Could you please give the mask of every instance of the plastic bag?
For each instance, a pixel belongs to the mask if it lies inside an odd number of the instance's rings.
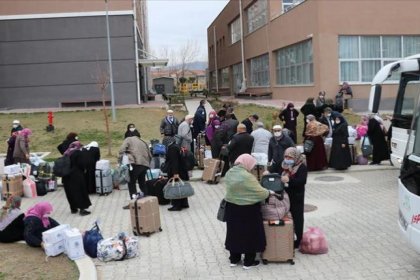
[[[300,252],[306,254],[324,254],[328,252],[328,246],[325,234],[320,228],[316,227],[309,227],[309,229],[305,232],[304,232],[300,245]]]

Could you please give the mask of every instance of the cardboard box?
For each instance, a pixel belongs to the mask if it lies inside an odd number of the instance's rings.
[[[42,238],[44,243],[54,244],[59,242],[65,239],[65,231],[71,228],[70,227],[68,224],[63,224],[48,230],[42,233]]]
[[[9,175],[18,174],[16,173],[21,173],[21,168],[19,164],[14,164],[12,165],[4,166],[4,174]]]
[[[81,258],[85,256],[85,253],[83,244],[83,240],[82,236],[80,232],[77,228],[73,228],[71,229],[65,230],[64,234],[65,236],[65,252],[68,257],[72,260],[75,260]]]
[[[54,243],[44,243],[44,250],[47,256],[56,256],[60,254],[65,252],[65,244],[64,240],[61,240],[61,241]]]
[[[13,175],[3,175],[2,180],[2,197],[5,199],[12,195],[17,196],[23,196],[23,186],[22,175],[20,174],[15,174]]]
[[[138,235],[143,234],[149,235],[149,234],[154,232],[161,231],[161,225],[159,207],[158,201],[157,197],[153,196],[149,196],[136,200],[130,201],[129,205],[130,209],[131,221],[133,232]]]

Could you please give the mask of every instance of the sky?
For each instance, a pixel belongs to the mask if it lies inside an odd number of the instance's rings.
[[[158,55],[162,52],[162,48],[166,47],[170,50],[172,49],[177,50],[189,41],[196,42],[200,50],[200,54],[196,61],[207,61],[207,28],[224,8],[229,1],[227,0],[148,0],[148,13],[149,35],[150,49],[153,54]]]

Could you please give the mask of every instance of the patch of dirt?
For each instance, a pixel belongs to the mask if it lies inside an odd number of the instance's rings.
[[[71,261],[66,255],[62,254],[56,257],[50,257],[46,258],[44,251],[40,248],[34,248],[22,243],[10,243],[8,244],[2,243],[0,247],[0,280],[18,279],[51,280],[64,280],[79,279],[79,272],[75,262]]]

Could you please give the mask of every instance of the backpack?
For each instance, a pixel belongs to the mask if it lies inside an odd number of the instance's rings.
[[[71,164],[70,157],[66,156],[63,156],[59,158],[54,162],[53,170],[53,174],[56,176],[61,177],[69,175],[71,172]]]
[[[153,145],[152,150],[152,154],[155,155],[165,155],[166,153],[166,146],[162,144],[158,143],[157,143]]]

